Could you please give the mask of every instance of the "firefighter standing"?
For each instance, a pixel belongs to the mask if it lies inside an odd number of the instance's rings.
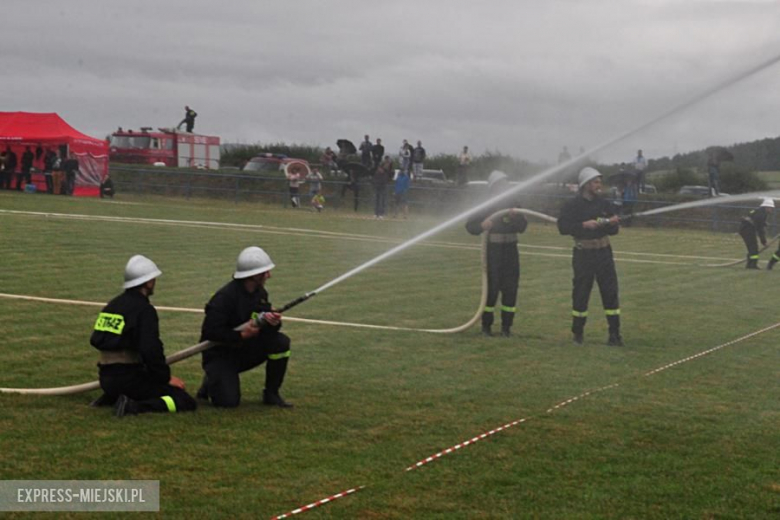
[[[213,405],[220,407],[238,407],[241,397],[239,374],[266,362],[265,387],[262,400],[264,404],[286,408],[293,407],[278,394],[285,375],[290,354],[290,338],[278,331],[282,324],[281,314],[273,312],[265,287],[274,265],[269,256],[259,247],[248,247],[239,254],[233,280],[217,291],[206,306],[202,330],[201,341],[208,340],[214,342],[215,346],[203,352],[202,363],[205,374],[203,384],[197,395],[200,399],[210,399]],[[243,325],[240,331],[235,329]]]
[[[501,295],[501,336],[509,337],[515,314],[520,272],[519,259],[517,247],[517,234],[526,231],[527,221],[521,213],[511,211],[497,218],[489,218],[498,211],[516,207],[515,201],[506,197],[482,211],[474,214],[466,223],[466,230],[475,236],[487,231],[487,259],[488,293],[482,316],[482,333],[488,336],[492,336],[491,328],[494,320],[494,311],[500,291]],[[508,185],[507,175],[502,172],[493,171],[488,180],[489,197],[494,197],[506,189]]]
[[[748,216],[743,218],[740,226],[739,233],[745,243],[747,250],[747,269],[758,269],[759,253],[757,235],[760,240],[762,245],[766,246],[767,242],[765,231],[768,213],[772,212],[775,207],[774,200],[770,198],[765,198],[759,207],[751,211]],[[777,261],[776,257],[780,256],[776,252],[767,268],[771,270],[773,266]]]
[[[148,299],[154,294],[156,280],[162,273],[151,260],[141,255],[135,255],[128,262],[125,269],[124,293],[111,300],[98,316],[90,341],[91,345],[100,350],[99,381],[105,394],[93,404],[108,405],[115,402],[115,412],[117,416],[150,412],[171,412],[196,410],[197,403],[184,389],[184,384],[179,378],[172,376],[163,351],[163,344],[159,337],[159,328],[157,312]]]
[[[183,120],[178,124],[177,129],[180,129],[183,124],[186,124],[186,132],[191,133],[193,132],[195,121],[196,116],[197,118],[197,113],[188,106],[185,106],[185,116]]]
[[[600,196],[602,188],[602,175],[595,169],[587,166],[578,174],[579,193],[563,206],[558,223],[559,232],[564,235],[571,235],[575,242],[572,261],[574,275],[573,282],[573,320],[572,325],[573,341],[580,346],[583,342],[583,335],[588,313],[588,303],[594,280],[598,283],[601,296],[609,327],[608,346],[624,346],[620,331],[620,312],[618,294],[618,281],[609,236],[617,234],[619,230],[619,219],[612,204]]]

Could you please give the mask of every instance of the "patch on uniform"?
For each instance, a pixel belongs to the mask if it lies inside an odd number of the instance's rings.
[[[125,321],[122,315],[106,313],[101,312],[98,317],[93,330],[107,332],[119,335],[121,335],[125,325]]]

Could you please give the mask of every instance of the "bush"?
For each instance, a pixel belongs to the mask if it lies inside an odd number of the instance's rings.
[[[722,191],[727,193],[734,194],[762,191],[768,189],[767,183],[759,177],[757,173],[753,171],[747,171],[739,168],[732,164],[722,164],[720,172],[720,186]]]
[[[655,183],[657,189],[661,192],[666,192],[677,193],[681,187],[688,185],[706,185],[707,183],[703,175],[698,174],[691,169],[678,167],[673,171],[665,174],[657,179]]]

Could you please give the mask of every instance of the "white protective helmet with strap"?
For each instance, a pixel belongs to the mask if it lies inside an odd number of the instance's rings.
[[[133,255],[126,265],[124,273],[124,281],[123,288],[127,289],[139,286],[147,282],[160,276],[162,273],[153,261],[142,255]]]
[[[775,203],[773,199],[771,198],[764,198],[760,206],[760,207],[764,207],[775,208]]]
[[[275,267],[269,255],[262,249],[254,245],[243,250],[238,257],[236,266],[236,270],[233,276],[234,279],[242,279],[247,278],[269,271]]]
[[[599,171],[594,168],[590,167],[584,167],[580,172],[578,178],[578,185],[580,190],[589,182],[594,179],[598,177],[602,177],[602,175]]]

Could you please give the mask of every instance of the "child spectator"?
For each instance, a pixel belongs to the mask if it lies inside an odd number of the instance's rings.
[[[325,198],[321,193],[317,193],[312,197],[311,202],[312,208],[318,212],[321,212],[324,208]]]

